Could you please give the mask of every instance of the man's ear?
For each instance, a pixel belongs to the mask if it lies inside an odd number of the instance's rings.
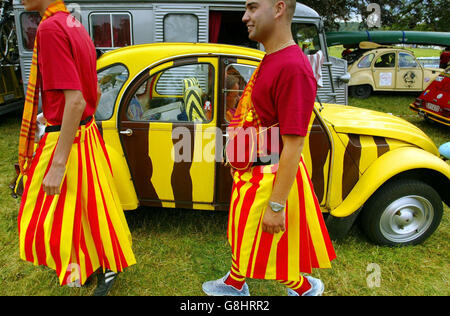
[[[287,7],[286,3],[282,0],[278,1],[277,1],[274,6],[275,10],[275,18],[278,18],[282,16],[286,13]]]

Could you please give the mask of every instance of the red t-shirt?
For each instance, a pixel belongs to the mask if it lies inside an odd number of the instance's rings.
[[[440,64],[446,65],[447,64],[450,62],[450,51],[446,51],[442,52],[442,53],[440,57]]]
[[[62,12],[58,12],[41,23],[38,28],[37,32],[38,58],[38,65],[40,77],[42,105],[44,115],[48,122],[54,125],[61,125],[64,111],[65,101],[63,90],[77,90],[81,91],[86,102],[86,107],[82,117],[82,120],[94,114],[97,100],[97,87],[96,54],[95,48],[90,37],[86,30],[81,24],[67,23],[68,13]]]
[[[279,122],[279,133],[281,139],[281,135],[291,135],[306,136],[316,96],[317,88],[317,84],[310,63],[298,45],[293,45],[279,51],[265,56],[262,61],[252,95],[252,100],[263,127],[269,127]],[[267,140],[271,140],[270,135]]]

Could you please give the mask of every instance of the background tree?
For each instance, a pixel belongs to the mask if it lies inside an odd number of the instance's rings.
[[[303,0],[298,2],[300,2],[311,7],[324,17],[325,27],[327,31],[338,30],[342,22],[348,22],[360,17],[361,21],[359,29],[376,29],[368,27],[367,18],[372,12],[367,11],[367,6],[371,3],[379,4],[381,9],[381,29],[412,30],[435,31],[450,32],[450,7],[449,0]]]

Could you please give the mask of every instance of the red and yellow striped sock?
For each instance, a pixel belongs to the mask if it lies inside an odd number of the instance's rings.
[[[245,282],[245,277],[241,275],[237,267],[237,265],[234,258],[232,260],[232,265],[229,276],[228,277],[225,281],[224,283],[228,285],[232,286],[239,290],[241,290]]]
[[[302,276],[300,281],[278,281],[282,284],[293,290],[299,294],[300,296],[304,293],[310,289],[311,289],[311,285],[308,280]]]

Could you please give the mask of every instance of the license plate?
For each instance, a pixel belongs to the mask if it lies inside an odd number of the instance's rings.
[[[435,112],[440,112],[440,107],[437,105],[431,103],[427,103],[426,106],[426,108],[431,110]]]

